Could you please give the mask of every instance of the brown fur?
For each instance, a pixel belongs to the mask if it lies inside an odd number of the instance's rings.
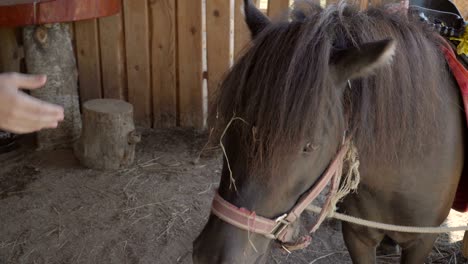
[[[296,7],[291,14],[291,20],[272,24],[255,39],[252,46],[230,71],[222,85],[210,115],[210,121],[219,136],[233,116],[242,117],[249,125],[236,121],[230,129],[240,129],[245,144],[251,151],[251,164],[260,169],[263,160],[279,162],[288,152],[297,150],[305,140],[315,141],[314,135],[318,128],[332,129],[341,121],[329,113],[344,104],[348,127],[361,154],[382,159],[394,159],[423,153],[425,141],[435,139],[434,133],[439,127],[439,122],[433,117],[446,93],[443,83],[448,83],[448,74],[443,57],[439,51],[441,41],[433,32],[414,19],[404,17],[398,14],[391,14],[382,9],[374,8],[362,13],[354,7],[343,4],[322,9],[305,1]],[[337,51],[364,43],[390,38],[397,42],[397,50],[392,63],[379,68],[369,77],[353,80],[351,89],[346,89],[344,97],[330,78],[329,61]]]

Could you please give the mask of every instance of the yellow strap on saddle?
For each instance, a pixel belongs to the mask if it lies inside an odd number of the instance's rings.
[[[460,42],[458,46],[457,47],[457,51],[458,55],[463,55],[461,54],[468,56],[468,28],[466,29],[465,30],[464,35],[460,38],[451,37],[450,40],[460,41],[458,42]]]

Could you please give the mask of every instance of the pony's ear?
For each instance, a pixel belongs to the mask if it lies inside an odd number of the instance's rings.
[[[396,50],[396,42],[390,39],[380,41],[367,43],[360,46],[338,51],[332,55],[331,62],[331,68],[337,83],[343,83],[351,79],[363,77],[371,74],[376,69],[381,66],[391,63]]]
[[[252,0],[244,0],[244,10],[245,20],[250,30],[252,38],[253,39],[268,26],[271,22],[268,17],[263,14],[251,1]]]

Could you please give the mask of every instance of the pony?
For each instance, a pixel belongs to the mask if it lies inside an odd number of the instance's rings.
[[[448,215],[464,165],[466,127],[460,92],[448,68],[441,50],[444,41],[432,30],[417,19],[379,7],[363,11],[343,2],[324,9],[307,1],[301,1],[294,6],[288,19],[272,21],[260,12],[249,0],[245,0],[245,18],[252,36],[252,42],[244,54],[226,75],[211,109],[209,121],[212,127],[212,137],[223,142],[223,166],[218,193],[223,199],[240,208],[245,208],[266,218],[275,219],[291,209],[304,192],[312,188],[333,159],[345,137],[351,139],[359,154],[361,180],[357,191],[346,196],[338,206],[340,211],[353,216],[391,224],[411,226],[439,226]],[[273,242],[269,238],[236,228],[212,214],[203,230],[194,242],[193,261],[197,263],[264,263]],[[376,248],[384,238],[393,240],[402,247],[401,263],[423,263],[432,248],[437,235],[390,232],[344,223],[341,231],[354,264],[376,263]]]

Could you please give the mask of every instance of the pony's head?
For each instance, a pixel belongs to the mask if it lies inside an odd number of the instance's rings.
[[[388,68],[395,51],[396,43],[388,37],[379,40],[362,43],[357,39],[350,43],[354,33],[339,21],[360,14],[351,7],[331,7],[325,10],[312,5],[296,8],[290,21],[272,22],[249,1],[245,0],[245,18],[252,34],[252,45],[227,75],[221,87],[215,104],[210,115],[210,121],[223,149],[224,160],[219,192],[220,196],[237,207],[245,208],[261,216],[273,219],[289,211],[303,193],[310,189],[326,169],[338,150],[348,129],[349,111],[353,106],[344,98],[353,80],[367,76],[382,68]],[[237,228],[211,214],[204,229],[194,243],[193,263],[263,263],[272,240]]]

